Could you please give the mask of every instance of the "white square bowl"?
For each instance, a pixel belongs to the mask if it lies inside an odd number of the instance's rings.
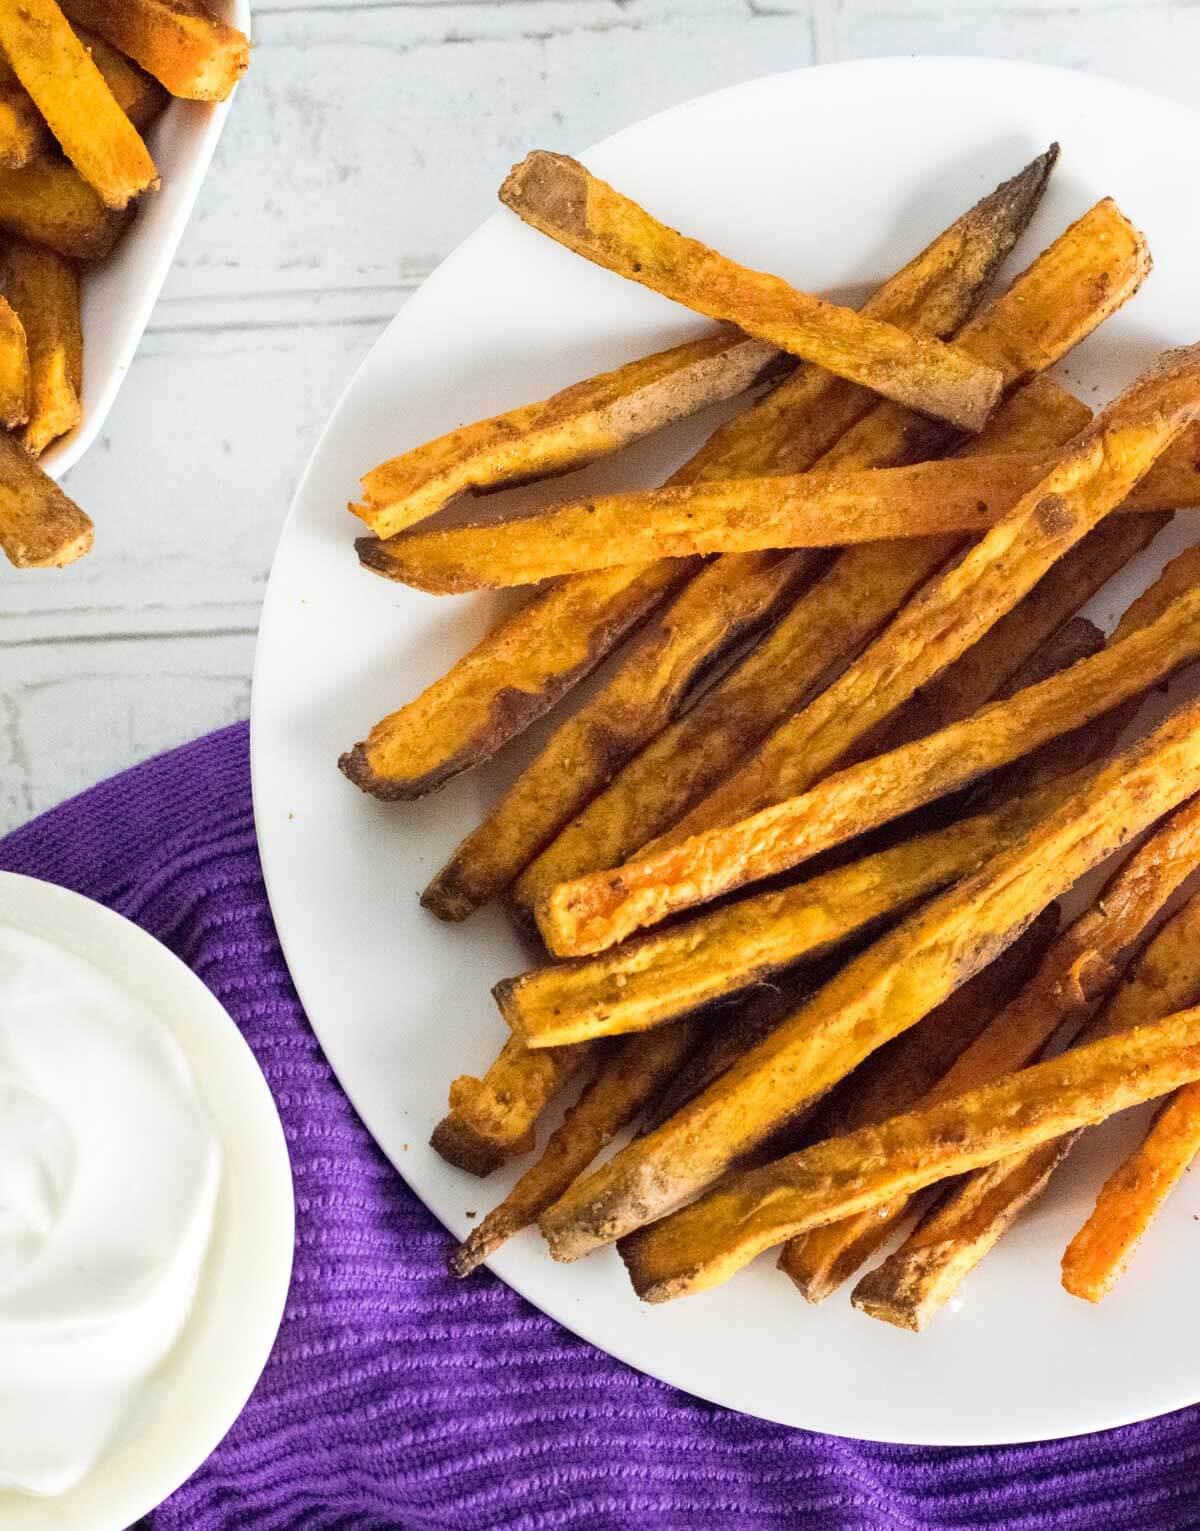
[[[81,458],[101,430],[135,354],[195,204],[231,106],[233,96],[223,102],[196,102],[174,99],[145,135],[161,176],[161,188],[142,198],[134,220],[106,260],[82,266],[82,318],[84,345],[82,420],[78,427],[46,450],[39,463],[55,480],[63,477]],[[250,30],[250,0],[209,0],[214,10],[249,36]]]

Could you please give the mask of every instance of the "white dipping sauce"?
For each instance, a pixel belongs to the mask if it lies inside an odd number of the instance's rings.
[[[32,934],[0,927],[0,1489],[57,1495],[73,1486],[111,1446],[136,1431],[141,1410],[152,1407],[154,1373],[176,1342],[191,1310],[211,1234],[220,1172],[219,1144],[182,1052],[162,1021],[99,967]]]

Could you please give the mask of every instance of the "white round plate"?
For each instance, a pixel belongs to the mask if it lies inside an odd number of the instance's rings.
[[[58,886],[16,874],[0,873],[0,925],[32,932],[100,967],[159,1016],[183,1051],[220,1138],[222,1163],[214,1230],[196,1302],[181,1337],[155,1376],[155,1406],[134,1437],[112,1449],[72,1491],[50,1499],[0,1492],[0,1524],[8,1531],[123,1531],[176,1490],[219,1444],[242,1410],[265,1365],[280,1324],[289,1285],[294,1241],[294,1206],[289,1157],[273,1099],[251,1051],[223,1007],[189,968],[146,932],[106,907]]]
[[[493,981],[528,966],[529,954],[494,908],[455,928],[420,910],[418,892],[545,732],[544,726],[503,761],[420,803],[383,805],[358,793],[336,770],[337,755],[448,667],[495,619],[498,601],[428,598],[361,572],[351,548],[357,525],[343,509],[363,471],[399,450],[703,330],[695,316],[566,252],[501,210],[460,247],[406,305],[352,381],[315,452],[280,542],[265,601],[253,693],[253,770],[258,830],[274,915],[300,995],[339,1078],[392,1163],[457,1237],[505,1192],[510,1176],[480,1182],[443,1164],[425,1145],[455,1074],[483,1071],[505,1034],[488,992]],[[782,273],[804,289],[856,295],[905,261],[969,204],[1057,138],[1064,154],[1014,270],[1101,196],[1109,193],[1149,235],[1158,266],[1138,298],[1068,361],[1064,376],[1091,403],[1110,396],[1160,349],[1200,337],[1200,222],[1178,167],[1200,161],[1200,115],[1126,88],[1066,71],[1000,61],[880,60],[779,75],[695,101],[623,132],[584,156],[588,164],[665,219],[750,265]],[[627,1363],[720,1404],[791,1425],[903,1443],[986,1443],[1056,1437],[1142,1418],[1200,1398],[1200,1329],[1188,1322],[1200,1260],[1200,1181],[1179,1191],[1118,1292],[1096,1311],[1064,1295],[1058,1283],[1058,1255],[1088,1206],[1114,1141],[1096,1133],[1053,1191],[964,1285],[961,1304],[917,1339],[854,1312],[844,1294],[808,1309],[766,1258],[722,1289],[657,1309],[638,1305],[612,1252],[571,1266],[554,1265],[532,1233],[515,1240],[491,1262],[504,1279],[549,1315]],[[579,475],[580,485],[653,484],[713,427],[711,414]],[[1108,617],[1163,561],[1160,545],[1093,608]],[[1195,534],[1183,516],[1169,532],[1176,545]]]

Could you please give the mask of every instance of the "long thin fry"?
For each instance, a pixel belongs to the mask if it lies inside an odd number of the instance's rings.
[[[1035,967],[1058,929],[1058,905],[1050,904],[1020,938],[909,1031],[902,1034],[870,1056],[820,1104],[804,1123],[805,1138],[812,1141],[885,1119],[908,1104],[907,1087],[919,1092],[919,1081],[936,1078],[940,1059],[948,1060],[971,1040]],[[643,1135],[655,1129],[695,1098],[787,1016],[785,1010],[755,1034],[738,1035],[738,1027],[708,1026],[699,1047],[663,1094],[655,1112],[643,1122]]]
[[[689,1208],[625,1242],[622,1252],[636,1289],[645,1301],[659,1302],[721,1284],[758,1254],[794,1234],[1037,1145],[1200,1078],[1200,1009],[1191,1009],[1025,1069],[963,1096],[820,1145],[732,1179]]]
[[[1098,900],[1054,943],[1027,987],[963,1050],[923,1099],[913,1096],[904,1106],[925,1106],[981,1086],[1031,1062],[1060,1027],[1080,1017],[1112,988],[1132,947],[1167,900],[1200,865],[1200,803],[1192,802],[1179,809],[1111,879]],[[808,1300],[820,1301],[879,1247],[910,1210],[902,1197],[899,1202],[830,1226],[786,1245],[780,1264]]]
[[[690,679],[719,652],[719,636],[736,629],[723,612],[740,613],[763,581],[761,553],[720,560],[688,585],[660,621],[643,634],[607,687],[561,728],[484,822],[462,844],[425,892],[425,905],[442,918],[459,919],[511,882],[555,834],[612,776],[616,769],[668,721]],[[817,681],[836,653],[853,652],[957,543],[951,538],[939,547],[924,543],[917,558],[897,558],[886,548],[876,548],[819,584],[812,600],[824,609],[813,612],[807,599],[792,631],[820,634],[804,650],[810,685]],[[1022,360],[1040,363],[1049,355],[1044,338],[1024,346],[1030,312],[1040,313],[1064,272],[1078,275],[1076,238],[1090,246],[1092,236],[1080,236],[1076,224],[1068,254],[1047,252],[1011,290],[964,330],[962,346],[1000,355],[1007,370]],[[860,464],[899,461],[928,438],[929,424],[886,402],[867,415],[840,441],[840,457]],[[1131,231],[1116,287],[1105,288],[1105,304],[1115,304],[1141,271],[1140,246]],[[1077,338],[1100,313],[1074,305],[1075,324],[1059,323],[1054,333]],[[1096,215],[1115,240],[1111,209]],[[792,664],[791,686],[803,685],[797,665]],[[837,619],[828,609],[831,601],[841,604]]]
[[[806,792],[802,787],[833,762],[940,666],[936,650],[953,657],[990,624],[984,610],[1010,609],[1036,567],[1049,565],[1063,540],[1076,540],[1081,521],[1097,520],[1120,472],[1121,451],[1110,452],[1097,470],[1095,447],[1070,447],[1062,475],[1077,474],[1066,494],[1033,495],[1028,509],[997,528],[944,577],[933,582],[856,665],[775,736],[757,759],[772,755],[766,774],[774,785],[782,774],[801,785],[799,795],[673,845],[655,842],[634,862],[553,888],[538,906],[538,922],[553,952],[570,956],[603,948],[643,925],[754,880],[797,864],[807,856],[953,790],[1135,694],[1115,679],[1113,691],[1087,690],[1096,681],[1108,682],[1116,665],[1111,650],[1071,668],[1071,683],[1057,677],[933,736],[837,773]],[[711,813],[717,803],[756,796],[749,766],[699,806]],[[1127,639],[1124,654],[1144,656],[1162,634],[1157,625]],[[782,757],[778,741],[786,732],[807,743],[798,758]],[[1164,623],[1191,627],[1189,609],[1181,603]],[[1126,434],[1113,416],[1112,442],[1140,436],[1140,426]],[[1058,707],[1071,692],[1082,708],[1075,718]],[[1166,418],[1152,410],[1151,434],[1157,435]],[[1084,467],[1075,452],[1081,450],[1092,466]]]
[[[696,1038],[696,1023],[686,1022],[622,1044],[601,1056],[597,1076],[568,1111],[534,1164],[525,1172],[509,1194],[448,1257],[450,1273],[464,1278],[513,1235],[534,1223],[546,1207],[558,1199],[618,1132],[631,1123],[679,1067]]]
[[[943,893],[870,948],[699,1098],[660,1129],[630,1146],[578,1184],[542,1216],[541,1225],[556,1258],[574,1259],[663,1215],[715,1181],[734,1162],[853,1069],[863,1058],[919,1020],[1015,939],[1031,918],[1083,874],[1200,786],[1200,703],[1180,710],[968,879]]]
[[[1080,1135],[1077,1131],[980,1169],[952,1188],[948,1197],[918,1225],[896,1252],[860,1281],[851,1296],[854,1304],[869,1315],[908,1329],[921,1330],[1026,1208],[1038,1198]],[[1162,927],[1104,1008],[1079,1034],[1077,1045],[1159,1020],[1200,999],[1200,957],[1195,939],[1200,926],[1200,905],[1194,900]]]
[[[421,590],[441,594],[536,583],[544,579],[653,558],[676,558],[797,548],[810,549],[977,532],[996,525],[1054,467],[1054,459],[1040,454],[1011,454],[924,462],[898,468],[804,474],[594,497],[516,520],[415,534],[390,545],[383,573]],[[1154,512],[1178,508],[1134,491],[1126,508]]]
[[[1200,1089],[1189,1085],[1165,1102],[1142,1142],[1103,1185],[1092,1213],[1067,1246],[1062,1262],[1062,1284],[1071,1294],[1096,1303],[1112,1289],[1156,1215],[1200,1149]],[[1200,897],[1193,897],[1164,927],[1141,958],[1122,998],[1126,1004],[1111,1007],[1105,1020],[1109,1030],[1126,1030],[1144,1014],[1196,1003],[1200,996]]]
[[[13,565],[19,568],[56,567],[68,564],[90,551],[93,541],[93,526],[89,517],[45,474],[14,438],[0,431],[0,547]]]
[[[20,0],[20,4],[0,5],[0,48],[64,151],[84,179],[96,189],[106,206],[120,210],[146,189],[159,184],[156,166],[138,132],[121,108],[100,71],[55,0]]]
[[[52,250],[12,240],[0,257],[0,274],[5,294],[22,322],[28,342],[30,384],[28,423],[20,434],[23,445],[37,458],[50,443],[75,428],[81,417],[83,350],[78,277],[72,264]]]
[[[565,580],[539,596],[478,645],[432,688],[373,727],[368,738],[342,757],[341,768],[362,789],[384,797],[420,796],[492,755],[573,687],[629,630],[687,582],[697,569],[669,560],[646,568],[630,567]],[[1039,202],[1055,158],[1051,150],[977,204],[867,300],[863,311],[907,327],[925,323],[933,334],[951,334],[959,327]],[[874,394],[803,364],[767,396],[717,430],[703,448],[674,476],[677,483],[766,472],[796,472],[808,467],[876,404]],[[1055,266],[1059,283],[1027,284],[1034,330],[1055,337],[1080,324],[1079,309],[1095,310],[1094,288],[1127,293],[1137,257],[1123,220],[1111,204],[1103,204],[1052,246]]]
[[[139,131],[143,131],[163,113],[170,99],[169,93],[150,75],[104,39],[77,26],[76,32],[124,113]]]
[[[174,95],[190,99],[209,100],[227,98],[249,64],[249,42],[242,33],[216,16],[201,0],[62,0],[63,8],[72,20],[105,38],[159,80]]]
[[[461,428],[384,462],[363,477],[364,502],[349,506],[379,537],[388,537],[435,513],[456,496],[554,476],[584,466],[672,423],[762,383],[775,381],[794,368],[794,360],[770,345],[729,329],[636,360],[565,389],[546,399]]]
[[[568,156],[535,151],[514,168],[501,188],[500,199],[530,225],[592,261],[711,317],[728,320],[747,332],[904,405],[970,430],[981,429],[1003,386],[997,373],[948,348],[798,291],[779,278],[747,269],[665,226]]]

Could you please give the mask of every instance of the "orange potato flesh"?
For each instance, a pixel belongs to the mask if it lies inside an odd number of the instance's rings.
[[[0,230],[37,244],[44,245],[71,259],[98,260],[108,255],[128,222],[129,210],[121,212],[105,207],[95,190],[66,162],[43,156],[18,169],[0,169]]]
[[[675,832],[647,848],[639,860],[557,886],[538,905],[538,923],[553,952],[568,956],[601,949],[644,925],[756,879],[783,870],[846,837],[826,812],[841,802],[859,833],[902,812],[953,789],[1065,730],[1053,725],[1038,737],[1013,731],[1004,747],[999,738],[1016,719],[1032,725],[1042,705],[1063,694],[1062,679],[1028,689],[1019,700],[986,708],[972,720],[829,778],[816,788],[804,790],[919,687],[965,650],[1030,589],[1039,577],[1117,503],[1200,402],[1194,365],[1200,352],[1175,353],[1106,410],[1091,429],[1068,446],[1058,466],[966,555],[927,586],[857,662],[765,744],[751,762],[688,815],[683,824],[691,829],[697,819],[727,823],[673,844]],[[1106,653],[1075,666],[1069,674],[1081,681],[1108,677],[1114,665]],[[920,789],[908,769],[936,758],[939,770]],[[1082,722],[1133,694],[1099,694]],[[780,786],[798,795],[763,808]],[[866,809],[858,798],[864,788],[873,795]],[[985,737],[988,765],[978,759]],[[874,794],[890,774],[886,794]],[[957,752],[974,746],[977,758]],[[746,818],[727,814],[730,803]]]
[[[197,100],[226,99],[250,62],[248,38],[219,18],[200,0],[62,0],[63,9],[72,21],[104,38],[160,81],[172,95]]]
[[[607,456],[663,427],[790,371],[795,362],[775,348],[730,329],[637,360],[569,387],[548,398],[460,428],[379,465],[363,478],[364,502],[349,506],[377,536],[386,538],[431,515],[459,495],[562,474]]]
[[[633,626],[685,585],[698,569],[667,560],[644,568],[633,566],[565,580],[535,598],[416,700],[385,718],[340,761],[343,771],[364,790],[382,797],[417,797],[492,755],[574,686]],[[1037,206],[1055,157],[1051,151],[978,203],[868,299],[863,311],[909,327],[925,324],[931,333],[949,334],[959,327]],[[764,472],[797,472],[809,466],[877,404],[874,394],[803,364],[764,398],[722,426],[671,481],[686,482]],[[1053,265],[1061,281],[1036,283],[1032,299],[1056,286],[1054,303],[1031,303],[1043,327],[1062,333],[1061,313],[1078,314],[1081,293],[1095,301],[1095,286],[1103,275],[1107,292],[1128,289],[1131,254],[1114,210],[1109,220],[1090,216],[1054,244],[1055,261],[1042,257],[1038,269]]]
[[[0,46],[21,83],[42,114],[67,157],[109,208],[120,210],[147,189],[158,184],[158,171],[136,128],[126,116],[92,58],[54,0],[21,0],[20,4],[0,6]]]
[[[869,1315],[910,1330],[922,1330],[1023,1211],[1039,1196],[1080,1135],[1075,1132],[974,1172],[952,1189],[946,1200],[928,1215],[890,1257],[863,1277],[852,1294],[854,1304]],[[1081,1030],[1075,1045],[1161,1019],[1200,1000],[1200,961],[1195,937],[1200,929],[1200,905],[1194,899],[1161,928],[1099,1014]]]
[[[30,406],[27,424],[20,434],[26,449],[36,458],[49,444],[76,427],[81,417],[83,350],[78,277],[72,264],[52,250],[12,240],[0,256],[3,290],[22,322],[28,342],[30,378]]]
[[[29,419],[30,403],[30,373],[27,337],[20,318],[8,301],[0,296],[0,424],[9,429],[19,426]]]
[[[619,766],[668,722],[690,680],[718,654],[718,635],[731,635],[749,624],[732,621],[762,589],[763,561],[778,555],[761,553],[720,560],[688,585],[660,621],[644,632],[609,685],[561,728],[488,818],[463,843],[427,889],[423,901],[439,918],[461,919],[489,897],[507,887],[550,840],[611,778]],[[793,629],[817,635],[802,659],[814,684],[841,643],[853,651],[956,546],[956,538],[940,544],[923,543],[918,558],[898,557],[888,548],[872,548],[820,582],[814,605],[805,597]],[[1017,358],[1040,363],[1049,356],[1044,343],[1023,346],[1031,311],[1039,313],[1065,274],[1078,281],[1082,251],[1093,249],[1098,239],[1085,218],[1064,237],[1062,250],[1053,246],[1012,289],[966,329],[964,344],[997,350],[1011,367]],[[929,425],[887,402],[862,419],[838,444],[839,459],[860,464],[898,461],[928,437]],[[1117,272],[1122,279],[1103,288],[1107,306],[1139,279],[1141,246],[1132,233]],[[1073,320],[1059,319],[1055,334],[1078,339],[1109,307],[1084,309],[1059,292]],[[1099,247],[1112,258],[1114,210],[1104,209],[1095,216],[1107,233]],[[798,577],[812,569],[807,555],[795,554],[785,568]],[[984,435],[1002,442],[1004,421]],[[793,666],[792,687],[804,684]],[[842,609],[836,615],[828,610],[831,600]],[[1078,419],[1077,402],[1068,413]]]
[[[1098,900],[1052,946],[1026,988],[967,1045],[922,1100],[915,1096],[904,1106],[924,1106],[987,1084],[1033,1060],[1060,1027],[1083,1016],[1119,979],[1122,962],[1173,893],[1200,865],[1200,804],[1193,802],[1178,810],[1111,879]],[[786,1246],[779,1263],[809,1301],[820,1301],[877,1249],[911,1209],[903,1200],[821,1229]],[[1026,1201],[1041,1182],[1036,1174],[1018,1178]],[[990,1192],[987,1205],[998,1211],[997,1196]],[[972,1242],[982,1258],[978,1237]],[[1049,1165],[1049,1156],[1043,1156],[1042,1169]]]
[[[587,1176],[542,1216],[541,1225],[556,1258],[572,1260],[663,1216],[717,1180],[735,1162],[850,1072],[870,1053],[917,1022],[1009,945],[1036,914],[1075,881],[1200,787],[1200,708],[1200,702],[1181,709],[1150,735],[1109,763],[1088,783],[969,878],[938,896],[869,948],[682,1112]]]
[[[500,190],[500,199],[530,225],[592,261],[712,317],[727,320],[745,331],[897,402],[969,430],[980,430],[998,399],[1003,382],[996,371],[955,350],[797,291],[778,277],[748,269],[671,230],[567,156],[534,151],[515,167]]]
[[[660,1302],[713,1287],[728,1279],[758,1254],[786,1238],[852,1212],[862,1212],[946,1178],[1030,1149],[1200,1077],[1200,1009],[1191,1009],[1121,1035],[1084,1046],[956,1098],[820,1144],[760,1169],[734,1177],[695,1204],[623,1242],[622,1254],[637,1292],[645,1301]]]
[[[93,523],[38,466],[14,437],[0,433],[0,547],[13,565],[19,568],[56,567],[70,563],[90,551],[93,539]]]
[[[38,110],[14,75],[0,67],[0,169],[20,169],[51,148],[50,134]]]

